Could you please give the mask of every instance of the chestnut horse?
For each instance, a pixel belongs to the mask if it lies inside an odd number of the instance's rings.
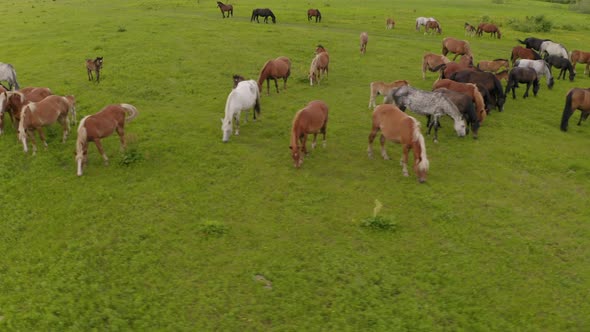
[[[436,72],[440,69],[442,64],[446,64],[451,62],[452,61],[445,56],[432,53],[427,53],[423,56],[422,71],[422,76],[424,80],[425,78],[425,74],[427,69],[432,72]]]
[[[371,82],[370,84],[371,96],[370,94],[369,109],[373,109],[376,105],[375,102],[376,96],[380,94],[384,97],[390,93],[393,88],[399,87],[405,85],[409,85],[409,82],[406,80],[397,80],[390,83],[380,82],[382,81]]]
[[[508,81],[509,75],[509,70],[507,69],[505,70],[504,70],[494,74],[498,80],[503,80]]]
[[[574,50],[571,54],[571,59],[572,65],[575,71],[575,65],[578,63],[586,64],[585,70],[584,71],[584,75],[587,75],[586,74],[590,76],[590,52],[586,52],[578,50]]]
[[[115,130],[120,137],[121,149],[124,149],[126,145],[124,129],[125,124],[133,120],[138,114],[137,108],[129,104],[113,104],[105,107],[97,113],[84,117],[80,122],[77,133],[76,152],[77,175],[81,177],[83,168],[87,163],[88,142],[93,141],[104,160],[105,165],[108,164],[108,158],[104,151],[100,139],[110,136]]]
[[[302,109],[297,112],[293,120],[291,133],[290,148],[295,167],[298,168],[302,165],[304,155],[307,154],[306,143],[308,133],[309,134],[313,134],[312,149],[315,149],[317,138],[317,134],[320,133],[323,135],[323,147],[326,147],[326,130],[328,119],[328,107],[324,101],[316,100],[308,103],[305,108]]]
[[[43,131],[43,127],[57,122],[61,124],[63,130],[62,135],[62,142],[65,143],[69,130],[70,124],[69,113],[75,120],[75,100],[73,96],[63,96],[51,95],[38,102],[30,102],[23,107],[20,112],[20,118],[18,130],[18,137],[23,145],[24,153],[28,152],[27,135],[31,140],[34,156],[37,150],[33,130],[37,131],[45,147],[47,147],[45,136]]]
[[[271,94],[270,93],[270,79],[274,80],[277,93],[279,93],[277,78],[282,78],[284,82],[284,89],[287,90],[287,85],[286,83],[290,75],[291,63],[290,58],[282,56],[275,59],[268,60],[263,66],[261,70],[259,75],[258,82],[259,90],[262,91],[262,84],[266,79],[267,85],[267,95]]]
[[[501,68],[508,69],[510,68],[510,62],[506,59],[494,59],[496,60],[488,61],[480,61],[477,65],[478,70],[486,71],[495,73],[498,72]]]
[[[466,55],[473,56],[470,47],[469,42],[464,40],[459,40],[451,37],[447,37],[443,39],[442,46],[442,54],[446,56],[449,52],[455,54],[453,61],[455,60],[458,55]]]
[[[419,182],[422,183],[426,181],[429,164],[426,152],[425,141],[420,129],[420,124],[414,117],[410,116],[403,112],[396,106],[389,104],[383,104],[377,106],[373,112],[371,132],[368,138],[368,145],[367,152],[369,158],[373,159],[373,142],[378,132],[381,131],[380,141],[381,145],[381,154],[384,160],[390,159],[386,152],[385,145],[386,139],[402,145],[403,153],[401,160],[402,172],[405,177],[409,176],[407,167],[409,150],[413,149],[414,161],[413,168]]]
[[[432,30],[440,34],[442,33],[442,30],[438,21],[428,21],[425,26],[425,34],[427,34],[431,33],[430,31]]]
[[[472,100],[476,107],[476,112],[479,123],[482,123],[486,117],[489,110],[486,110],[486,107],[484,99],[481,93],[475,84],[471,83],[466,83],[458,82],[448,79],[440,79],[435,81],[432,88],[434,90],[441,88],[446,88],[450,90],[462,93],[468,95]]]
[[[309,85],[313,85],[314,80],[319,85],[322,74],[328,75],[328,66],[330,63],[330,56],[327,51],[322,45],[318,45],[315,51],[316,55],[311,62],[311,65],[309,69]]]
[[[517,59],[522,59],[537,60],[541,59],[541,56],[531,48],[527,48],[520,46],[517,46],[513,47],[510,60],[511,60],[512,65],[513,67]]]
[[[483,32],[490,33],[491,35],[492,36],[496,38],[501,39],[501,33],[499,29],[495,24],[489,23],[480,23],[478,27],[476,33],[478,36],[482,36]]]
[[[230,4],[223,4],[222,2],[218,1],[217,0],[217,5],[220,9],[222,13],[223,18],[225,18],[225,12],[228,12],[228,19],[230,16],[230,14],[233,18],[233,6]]]
[[[393,29],[395,25],[395,22],[393,18],[387,18],[386,23],[386,29]]]
[[[442,71],[441,78],[448,78],[454,73],[461,70],[477,70],[473,66],[473,60],[472,56],[468,55],[463,55],[460,59],[459,63],[451,62],[441,66]]]
[[[36,102],[43,100],[46,97],[53,94],[49,88],[41,87],[27,87],[16,91],[12,91],[2,92],[0,95],[0,114],[6,111],[9,113],[13,126],[16,130],[18,128],[18,124],[20,117],[20,111],[25,104],[31,101]],[[0,133],[2,132],[3,126],[3,116],[0,116]]]
[[[89,81],[93,81],[93,77],[92,73],[93,71],[96,73],[97,83],[100,81],[100,70],[102,69],[103,63],[103,57],[98,57],[93,60],[91,59],[86,59],[86,67]]]
[[[464,25],[465,35],[466,36],[474,36],[476,32],[476,28],[472,25],[466,22]]]
[[[573,88],[568,91],[566,96],[566,100],[562,116],[561,126],[560,127],[562,131],[567,131],[569,119],[573,114],[575,110],[580,110],[582,113],[578,125],[581,125],[582,120],[587,118],[590,111],[590,88]]]
[[[308,9],[307,13],[308,19],[308,21],[311,21],[312,17],[315,17],[315,21],[316,23],[321,22],[322,16],[319,10],[320,9]]]
[[[361,54],[365,54],[368,41],[368,36],[367,32],[362,32],[360,35],[360,50]]]

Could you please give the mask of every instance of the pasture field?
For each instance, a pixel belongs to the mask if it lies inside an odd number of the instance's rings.
[[[424,52],[440,53],[442,37],[452,36],[470,40],[476,61],[508,57],[516,39],[532,36],[557,40],[568,48],[588,51],[588,16],[569,11],[567,6],[536,1],[449,0],[443,1],[328,0],[320,2],[234,0],[234,18],[223,19],[214,1],[178,0],[8,0],[0,9],[4,24],[0,61],[14,64],[21,86],[45,86],[62,95],[75,94],[79,118],[114,102],[136,105],[141,115],[126,127],[129,149],[121,154],[117,136],[102,141],[112,163],[105,167],[93,144],[89,149],[89,163],[82,177],[76,177],[74,158],[75,132],[61,145],[58,125],[47,129],[49,149],[25,156],[8,119],[0,145],[0,331],[87,331],[92,330],[243,331],[585,331],[590,327],[590,211],[590,122],[577,127],[578,111],[571,117],[568,133],[558,130],[566,93],[571,87],[589,87],[590,81],[579,64],[575,81],[557,81],[550,91],[543,80],[539,95],[523,101],[520,87],[517,100],[508,99],[503,113],[493,112],[481,126],[478,139],[456,137],[449,118],[443,118],[438,145],[425,135],[430,167],[428,182],[419,185],[412,170],[405,179],[398,163],[401,147],[388,142],[390,161],[367,158],[367,139],[372,121],[368,106],[370,81],[406,79],[416,87],[429,90],[437,75],[421,80],[421,63]],[[255,80],[264,61],[284,54],[294,62],[287,90],[262,95],[260,120],[243,123],[239,134],[223,145],[220,122],[234,72]],[[295,112],[314,99],[323,99],[330,107],[327,147],[313,150],[299,170],[294,169],[288,148],[291,121]],[[326,46],[331,58],[329,78],[310,88],[307,73],[317,43]],[[542,14],[555,25],[551,33],[525,33],[511,30],[507,21]],[[464,37],[463,22],[479,23],[484,17],[501,25],[503,39]],[[426,35],[413,29],[417,16],[434,16],[442,23],[443,35]],[[87,81],[84,59],[104,56],[101,84]],[[250,23],[250,12],[255,7],[272,7],[278,24]],[[396,226],[390,230],[360,226],[373,214],[376,199],[383,205],[377,214]],[[307,8],[320,8],[323,23],[307,23]],[[358,41],[361,30],[369,33],[367,53],[360,57]],[[385,30],[386,17],[395,17],[395,30]]]

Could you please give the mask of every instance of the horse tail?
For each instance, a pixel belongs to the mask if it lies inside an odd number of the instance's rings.
[[[560,126],[562,131],[567,131],[568,123],[569,119],[572,115],[574,110],[572,109],[572,105],[573,95],[575,90],[571,89],[568,93],[566,97],[566,100],[562,116],[561,126]]]
[[[409,117],[414,121],[413,134],[413,141],[419,144],[420,150],[420,160],[417,165],[417,166],[420,171],[427,172],[429,168],[429,161],[426,154],[425,140],[420,130],[420,124],[414,117]]]
[[[121,107],[125,109],[128,114],[128,115],[125,119],[125,123],[131,122],[134,119],[138,116],[138,110],[133,105],[122,103],[124,104],[120,104]]]
[[[256,99],[254,107],[254,111],[259,115],[261,110],[260,103],[260,91],[257,87],[256,90]],[[227,108],[227,105],[226,106]]]
[[[517,39],[515,40],[521,44],[526,45],[526,42],[523,41],[519,39]]]
[[[64,97],[62,97],[68,106],[68,112],[70,115],[72,124],[75,125],[77,116],[76,115],[75,101],[74,96],[70,95]]]

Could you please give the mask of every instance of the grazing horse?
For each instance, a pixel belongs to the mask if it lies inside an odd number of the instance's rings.
[[[518,88],[518,83],[526,83],[527,85],[526,91],[523,96],[523,98],[527,98],[531,84],[533,85],[533,91],[535,98],[540,88],[539,78],[535,70],[531,68],[525,67],[514,67],[510,72],[508,82],[505,90],[505,94],[507,94],[512,90],[513,99],[516,99],[515,88]]]
[[[557,79],[565,78],[567,70],[569,73],[569,79],[572,83],[574,81],[575,73],[574,68],[572,64],[568,58],[564,58],[560,56],[550,55],[545,58],[545,60],[549,66],[550,71],[553,66],[560,69],[560,72]]]
[[[519,39],[517,39],[518,42],[525,45],[526,48],[535,50],[540,53],[540,48],[542,43],[546,41],[550,41],[550,39],[543,39],[532,37],[528,37],[523,41]]]
[[[81,176],[83,168],[87,163],[88,157],[88,142],[94,142],[106,165],[108,164],[108,158],[103,148],[100,139],[110,136],[115,130],[120,138],[121,149],[125,149],[126,145],[124,129],[125,124],[130,122],[138,116],[138,111],[133,105],[127,104],[113,104],[104,107],[100,112],[85,117],[81,120],[77,131],[76,152],[77,176]]]
[[[483,32],[490,33],[490,35],[498,39],[501,39],[501,33],[499,29],[495,24],[489,23],[480,23],[478,27],[476,33],[476,35],[481,36],[483,35]]]
[[[459,40],[451,37],[447,37],[443,39],[442,46],[442,54],[446,56],[449,52],[455,54],[453,61],[455,60],[458,55],[466,55],[473,56],[470,47],[469,42],[464,40]]]
[[[380,82],[382,81],[371,82],[370,84],[371,96],[370,94],[369,109],[373,109],[376,105],[375,100],[377,95],[381,95],[385,97],[385,96],[389,94],[392,89],[398,87],[405,85],[409,85],[409,82],[406,80],[397,80],[390,83]]]
[[[438,21],[428,21],[425,26],[425,34],[427,34],[431,33],[430,31],[432,30],[440,34],[442,33],[442,30]]]
[[[464,28],[465,32],[465,36],[474,36],[476,32],[476,28],[472,25],[466,22],[465,21]]]
[[[571,54],[571,61],[575,72],[575,67],[577,63],[587,64],[586,65],[584,72],[584,76],[586,74],[590,76],[590,52],[586,52],[578,50],[574,50]]]
[[[401,144],[403,153],[400,163],[402,167],[402,173],[405,177],[409,176],[407,167],[409,150],[413,149],[413,154],[414,160],[413,169],[420,183],[426,182],[427,177],[427,173],[429,169],[429,161],[427,157],[424,137],[421,133],[420,128],[420,122],[403,112],[396,106],[388,104],[384,104],[376,107],[372,116],[372,124],[371,131],[368,138],[368,145],[367,152],[369,158],[373,159],[373,142],[378,132],[381,131],[380,141],[381,145],[381,154],[384,160],[389,160],[385,147],[386,140],[388,140]]]
[[[17,81],[16,74],[16,72],[14,68],[11,64],[3,63],[0,62],[0,81],[7,81],[9,85],[9,90],[19,89],[19,85]]]
[[[28,87],[15,91],[8,91],[0,93],[0,134],[3,130],[3,114],[5,111],[9,113],[13,126],[16,130],[18,128],[18,124],[20,117],[20,111],[25,104],[29,102],[37,102],[42,100],[46,97],[53,94],[49,88],[41,87]]]
[[[360,35],[360,50],[361,54],[365,54],[368,41],[368,36],[367,32],[362,32]]]
[[[507,69],[505,70],[504,70],[494,74],[499,81],[503,80],[508,81],[509,75],[509,70]]]
[[[321,22],[322,16],[319,10],[320,9],[308,9],[307,13],[308,21],[311,21],[313,16],[314,18],[315,16],[315,21],[316,23]]]
[[[541,59],[541,56],[536,52],[532,49],[528,48],[525,48],[521,46],[515,46],[512,50],[511,57],[510,59],[513,67],[517,59],[522,59],[537,60]]]
[[[480,126],[480,122],[476,114],[473,102],[471,97],[463,93],[455,91],[445,88],[439,88],[432,91],[441,93],[447,97],[451,101],[455,104],[463,116],[466,122],[467,127],[466,133],[468,134],[468,128],[471,128],[472,136],[475,140],[478,136],[478,131]]]
[[[220,8],[223,18],[225,18],[225,12],[228,12],[228,19],[230,16],[230,14],[233,18],[233,6],[230,4],[223,4],[222,2],[218,1],[217,2],[217,6]]]
[[[100,80],[100,70],[102,69],[103,63],[103,57],[98,57],[93,60],[91,59],[86,59],[86,65],[87,73],[89,81],[93,81],[93,77],[92,72],[94,71],[96,74],[97,84]]]
[[[463,55],[460,59],[459,63],[451,62],[443,65],[441,74],[441,78],[448,78],[454,73],[461,70],[477,70],[473,65],[473,61],[472,56],[468,55]]]
[[[423,56],[422,71],[422,76],[424,80],[425,78],[425,74],[427,69],[432,72],[436,72],[436,71],[440,70],[442,64],[447,64],[451,62],[452,61],[445,56],[432,53],[427,53]]]
[[[465,122],[459,110],[450,100],[440,93],[421,90],[408,86],[400,86],[402,87],[392,89],[390,93],[386,96],[384,103],[390,104],[395,103],[402,111],[409,107],[414,113],[433,117],[433,121],[429,123],[429,130],[434,126],[435,131],[434,142],[438,142],[438,138],[437,134],[439,125],[439,118],[445,114],[451,117],[454,122],[454,128],[458,136],[465,136],[466,130]]]
[[[276,18],[272,11],[268,8],[258,8],[253,10],[251,18],[251,22],[255,20],[259,23],[259,16],[263,16],[265,21],[263,22],[268,23],[268,17],[271,17],[273,23],[276,23]]]
[[[430,21],[436,21],[436,19],[432,17],[428,18],[424,17],[420,17],[416,18],[416,26],[415,24],[416,31],[420,31],[420,27],[422,26],[426,26],[426,23]]]
[[[51,95],[38,102],[30,102],[21,108],[20,115],[20,119],[18,129],[18,137],[23,145],[24,153],[28,152],[27,135],[31,140],[34,156],[37,150],[33,130],[37,131],[45,147],[47,147],[45,136],[43,131],[43,127],[57,122],[61,124],[63,130],[62,137],[62,142],[65,143],[69,130],[70,124],[69,113],[75,120],[75,100],[73,96],[63,96]]]
[[[246,80],[243,76],[236,74],[234,74],[232,78],[233,78],[233,88],[231,89],[235,89],[239,83],[240,82]]]
[[[254,107],[253,118],[256,121],[256,115],[260,113],[260,97],[259,86],[256,81],[252,80],[240,81],[234,90],[232,90],[228,96],[226,102],[224,119],[221,119],[222,125],[221,129],[223,134],[222,141],[227,143],[235,126],[235,135],[239,135],[239,125],[241,112]]]
[[[567,51],[565,47],[561,44],[550,41],[544,41],[541,45],[539,51],[540,54],[544,57],[550,55],[554,55],[569,59],[569,56]]]
[[[267,85],[267,95],[271,94],[270,93],[270,79],[274,80],[277,93],[279,93],[278,83],[277,78],[283,78],[284,84],[284,90],[288,89],[286,83],[290,75],[291,63],[290,59],[286,57],[282,56],[275,59],[268,60],[263,66],[260,72],[258,80],[258,86],[261,91],[262,89],[262,84],[266,79]]]
[[[561,130],[567,131],[568,122],[575,110],[579,110],[583,113],[580,116],[580,121],[578,121],[578,127],[582,122],[582,117],[585,120],[590,112],[590,89],[574,88],[569,91],[565,97],[565,105],[563,109],[563,113],[561,117]]]
[[[472,71],[468,70],[464,70],[452,74],[450,78],[455,81],[466,83],[473,83],[477,85],[484,98],[488,112],[493,108],[497,107],[499,112],[502,112],[505,101],[505,94],[501,84],[494,74],[487,72]]]
[[[538,77],[545,76],[547,85],[549,89],[553,89],[552,88],[554,84],[554,80],[548,65],[544,60],[534,60],[520,59],[515,62],[515,67],[529,67],[534,69],[537,73]]]
[[[476,67],[480,70],[485,71],[496,73],[497,72],[501,69],[509,69],[510,67],[510,62],[506,59],[494,59],[496,60],[488,61],[481,61],[480,60]]]
[[[393,18],[387,18],[386,23],[386,29],[393,29],[395,25],[395,22]]]
[[[441,88],[445,88],[451,90],[462,93],[469,96],[476,107],[476,113],[479,123],[482,123],[486,117],[489,110],[486,110],[486,107],[484,99],[481,93],[476,85],[472,83],[466,83],[458,82],[448,79],[440,79],[435,81],[433,85],[433,90]]]
[[[310,68],[309,74],[310,84],[312,87],[315,80],[319,85],[322,74],[324,74],[327,78],[329,70],[328,65],[329,67],[329,55],[326,49],[322,45],[318,45],[316,49],[316,55],[312,61]]]
[[[307,154],[306,143],[308,133],[309,134],[313,134],[312,149],[315,149],[317,138],[317,134],[320,133],[323,135],[323,140],[322,144],[325,149],[326,143],[326,130],[328,119],[328,107],[324,101],[316,100],[308,103],[305,108],[302,109],[297,112],[293,120],[291,133],[290,148],[295,167],[298,168],[302,165],[304,156]]]

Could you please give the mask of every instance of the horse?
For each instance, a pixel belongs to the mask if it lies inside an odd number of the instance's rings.
[[[465,36],[474,36],[476,32],[476,28],[472,25],[467,22],[465,22],[464,27],[465,32]]]
[[[228,142],[234,128],[235,126],[235,135],[239,135],[239,124],[241,112],[253,108],[253,120],[256,120],[256,115],[260,113],[260,95],[259,86],[256,81],[252,80],[240,81],[234,90],[232,90],[227,97],[225,109],[225,117],[221,119],[222,125],[221,129],[223,134],[222,139],[224,143]]]
[[[268,60],[263,66],[260,72],[258,80],[258,86],[261,91],[262,89],[262,84],[266,79],[267,85],[267,95],[271,94],[270,93],[270,79],[274,80],[277,93],[279,93],[278,83],[277,78],[283,78],[284,84],[284,89],[287,90],[287,85],[286,83],[290,75],[291,71],[291,62],[289,58],[282,56],[275,59]]]
[[[251,22],[255,20],[259,23],[259,16],[263,16],[265,21],[263,22],[268,23],[268,17],[271,17],[273,23],[276,23],[276,18],[272,11],[268,8],[258,8],[253,10],[251,18]]]
[[[458,55],[466,55],[473,56],[470,47],[469,42],[464,40],[459,40],[451,37],[447,37],[443,39],[442,46],[442,54],[446,56],[449,52],[455,54],[453,61],[455,60]]]
[[[508,69],[510,68],[510,62],[506,59],[494,59],[496,60],[488,61],[480,61],[477,65],[478,70],[486,71],[495,73],[498,72],[501,68]]]
[[[526,48],[536,50],[538,53],[540,50],[541,44],[546,41],[550,41],[550,39],[543,39],[532,37],[528,37],[523,41],[519,39],[517,39],[518,42],[525,45]]]
[[[550,55],[554,55],[562,57],[566,59],[570,59],[568,53],[566,49],[563,45],[550,41],[544,41],[540,46],[539,53],[546,56]]]
[[[441,78],[448,78],[454,73],[461,70],[477,70],[473,65],[473,61],[472,56],[468,55],[463,55],[460,59],[459,63],[450,62],[441,66],[442,71],[441,74]]]
[[[426,69],[427,69],[432,72],[436,72],[440,69],[442,64],[446,64],[451,62],[452,61],[445,56],[432,53],[427,53],[423,56],[422,69],[422,76],[424,80],[425,78]]]
[[[368,41],[368,36],[367,32],[362,32],[360,35],[360,50],[361,54],[365,54]]]
[[[476,84],[481,93],[484,98],[488,112],[493,108],[497,107],[499,112],[502,112],[505,101],[505,96],[504,91],[500,82],[493,73],[465,70],[454,73],[451,75],[450,79],[459,82]]]
[[[315,21],[316,23],[321,22],[322,16],[319,10],[320,9],[308,9],[307,13],[308,19],[308,21],[311,21],[312,17],[315,17]]]
[[[445,88],[451,90],[462,93],[469,96],[476,107],[476,112],[479,123],[482,123],[486,117],[489,110],[486,110],[485,102],[483,96],[476,85],[472,83],[466,83],[458,82],[448,79],[440,79],[435,81],[432,88],[434,90],[441,88]]]
[[[568,58],[564,58],[560,56],[550,55],[545,58],[545,63],[546,61],[549,66],[550,71],[553,66],[560,69],[560,72],[557,79],[565,78],[567,70],[569,73],[569,78],[570,82],[574,82],[575,73],[574,68],[572,64]]]
[[[97,84],[100,80],[100,70],[102,69],[103,63],[103,57],[98,57],[93,60],[91,59],[86,59],[86,65],[87,73],[89,81],[93,81],[93,77],[92,72],[94,71],[96,74]]]
[[[420,122],[403,112],[396,106],[388,104],[383,104],[376,107],[372,115],[372,124],[371,131],[368,138],[368,145],[367,152],[369,158],[373,159],[373,142],[378,132],[381,131],[380,141],[381,145],[381,154],[384,160],[389,160],[385,147],[386,140],[388,140],[401,144],[403,153],[400,163],[402,167],[402,173],[405,178],[409,176],[407,168],[409,150],[413,150],[413,154],[414,160],[413,169],[420,183],[426,182],[427,177],[427,173],[429,169],[429,161],[426,152],[425,141],[420,129]]]
[[[20,119],[18,129],[18,137],[23,145],[24,153],[28,152],[27,135],[31,140],[34,156],[37,150],[33,130],[37,131],[45,147],[47,147],[45,136],[42,127],[55,123],[56,121],[60,123],[62,127],[62,142],[64,144],[69,133],[70,122],[69,113],[75,120],[75,99],[72,95],[66,96],[51,95],[38,102],[30,102],[23,107],[20,112]]]
[[[483,32],[490,33],[491,36],[497,38],[497,39],[501,39],[501,33],[499,29],[495,24],[489,23],[480,23],[478,27],[476,33],[476,35],[481,36],[483,35]]]
[[[16,74],[16,72],[14,68],[11,64],[3,63],[0,62],[0,81],[7,81],[9,86],[9,90],[17,90],[19,89],[19,85],[17,81]]]
[[[433,121],[429,125],[429,130],[434,126],[435,131],[434,142],[438,142],[438,138],[437,134],[438,130],[439,117],[446,114],[452,118],[454,122],[454,128],[458,136],[463,137],[466,133],[466,124],[459,110],[450,100],[440,93],[421,90],[408,86],[400,86],[402,87],[392,89],[390,93],[385,97],[384,103],[390,104],[394,103],[402,110],[409,108],[415,113],[433,117]]]
[[[509,76],[509,70],[507,69],[502,71],[501,71],[494,74],[498,80],[505,80],[507,83]]]
[[[513,99],[516,99],[515,90],[518,86],[518,83],[526,83],[527,85],[526,91],[523,96],[523,98],[527,98],[531,84],[533,85],[533,91],[535,98],[540,88],[539,79],[537,73],[534,69],[527,67],[514,67],[510,72],[508,82],[505,90],[505,94],[507,94],[512,90]]]
[[[318,45],[316,49],[316,55],[312,61],[310,66],[309,75],[310,84],[312,87],[315,80],[319,85],[322,73],[328,76],[329,67],[329,55],[325,48],[324,49],[322,45]]]
[[[539,77],[544,76],[546,77],[546,82],[549,89],[552,89],[554,82],[551,72],[547,63],[543,60],[534,60],[520,59],[515,62],[515,67],[529,67],[535,69]]]
[[[20,111],[25,104],[31,101],[36,102],[43,100],[46,97],[53,94],[49,88],[41,87],[28,87],[15,91],[7,91],[0,93],[0,134],[3,130],[3,113],[8,111],[14,128],[17,129],[20,116]]]
[[[578,50],[573,50],[570,57],[571,59],[572,65],[575,71],[575,67],[578,62],[579,63],[586,64],[585,70],[584,71],[584,75],[587,75],[586,74],[590,76],[590,52],[586,52]]]
[[[240,82],[246,80],[243,76],[236,74],[234,74],[232,78],[233,78],[233,88],[231,89],[235,89],[239,83]]]
[[[426,23],[430,21],[436,21],[436,19],[432,17],[428,18],[424,17],[420,17],[416,18],[416,27],[415,25],[416,31],[420,31],[420,27],[422,26],[426,26]]]
[[[580,125],[582,121],[582,118],[587,118],[589,114],[590,110],[590,88],[582,89],[584,88],[574,88],[569,90],[566,96],[566,100],[562,116],[561,125],[560,127],[562,131],[567,131],[569,119],[573,114],[575,110],[580,110],[582,113],[578,125]]]
[[[111,135],[116,131],[120,138],[121,149],[125,149],[126,145],[124,129],[125,124],[130,122],[138,116],[138,110],[133,105],[127,104],[114,104],[106,106],[97,113],[85,117],[81,120],[77,131],[76,152],[77,176],[81,176],[83,168],[87,163],[88,142],[94,142],[100,154],[102,155],[105,165],[108,165],[108,158],[103,148],[100,140]]]
[[[430,33],[430,30],[433,30],[440,34],[442,33],[442,30],[438,21],[434,21],[430,20],[432,21],[428,21],[425,26],[425,34]]]
[[[477,116],[473,102],[471,97],[463,93],[455,91],[445,88],[439,88],[432,91],[441,93],[447,97],[451,101],[452,101],[459,110],[464,118],[466,122],[466,134],[468,134],[468,128],[471,128],[473,138],[477,139],[478,135],[478,131],[480,126],[480,122]]]
[[[225,18],[225,12],[228,12],[228,19],[230,16],[230,14],[233,18],[233,6],[230,4],[223,4],[222,2],[218,1],[217,2],[217,6],[220,8],[223,18]]]
[[[393,18],[387,18],[386,23],[386,29],[393,29],[395,25],[395,22]]]
[[[536,52],[532,49],[528,48],[525,48],[521,46],[517,46],[513,47],[510,59],[513,67],[517,59],[522,59],[537,60],[541,59],[541,56]]]
[[[316,148],[317,134],[321,133],[323,137],[322,145],[325,149],[326,143],[326,131],[328,119],[328,107],[325,102],[318,100],[310,102],[302,109],[297,112],[293,119],[291,132],[290,147],[291,153],[295,168],[301,167],[304,157],[307,153],[306,145],[307,135],[309,134],[313,134],[312,149]]]
[[[370,85],[371,94],[368,108],[371,109],[376,106],[375,102],[376,96],[380,94],[380,95],[385,96],[394,88],[399,87],[405,85],[409,85],[409,82],[406,80],[396,80],[396,81],[389,83],[379,81],[371,82]]]

